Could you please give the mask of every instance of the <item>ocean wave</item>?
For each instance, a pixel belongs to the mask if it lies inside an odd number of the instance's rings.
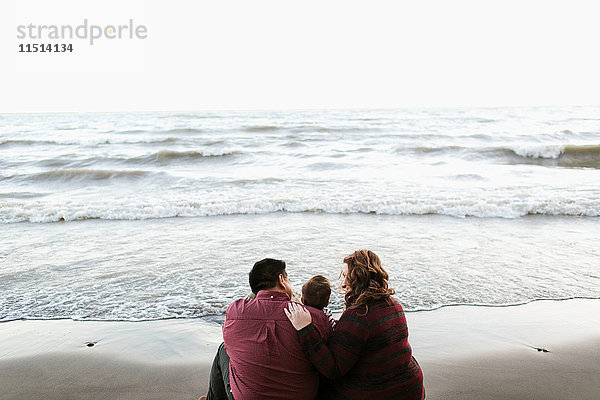
[[[11,192],[1,193],[0,191],[0,198],[15,198],[26,199],[30,198],[43,197],[48,195],[49,193],[27,192]]]
[[[396,147],[393,151],[398,154],[408,154],[459,157],[469,160],[486,160],[508,164],[529,164],[553,167],[576,168],[587,168],[600,169],[600,145],[575,145],[553,144],[542,144],[538,145],[510,145],[491,147],[472,147],[451,145],[437,146]]]
[[[169,137],[157,140],[119,140],[99,138],[100,139],[92,139],[83,137],[77,140],[10,140],[0,141],[0,147],[7,147],[26,146],[30,147],[39,146],[85,146],[120,145],[156,145],[171,144],[185,141],[175,137]]]
[[[83,136],[74,140],[24,140],[12,139],[0,141],[0,147],[23,146],[46,146],[50,145],[61,146],[78,146],[89,147],[108,145],[153,145],[176,144],[191,144],[203,146],[212,146],[225,143],[225,140],[208,140],[202,141],[191,138],[169,136],[164,138],[150,139],[120,139],[100,137],[95,138],[91,137]]]
[[[91,180],[96,181],[100,180],[128,179],[139,179],[152,174],[157,174],[152,172],[139,170],[104,170],[82,169],[60,169],[50,171],[28,174],[22,174],[2,177],[2,180],[22,182],[25,181],[36,182],[77,181]]]
[[[56,141],[42,140],[27,140],[11,139],[0,141],[0,147],[24,146],[45,145],[61,145],[64,144]]]
[[[216,149],[212,151],[207,150],[199,151],[182,151],[164,150],[144,156],[128,158],[123,161],[130,163],[142,163],[155,162],[164,163],[172,160],[191,159],[205,159],[230,157],[241,153],[239,150],[222,150]]]
[[[295,134],[306,133],[338,133],[363,132],[375,132],[384,131],[384,129],[380,127],[369,126],[367,127],[354,125],[342,126],[329,125],[329,126],[321,124],[299,124],[297,125],[256,125],[244,126],[242,129],[247,132],[254,132],[258,133],[262,132],[281,131],[291,132]]]
[[[226,144],[226,141],[222,139],[218,140],[216,140],[208,141],[202,144],[205,146],[211,146],[222,145]]]
[[[287,129],[292,132],[297,133],[341,133],[364,132],[383,132],[386,130],[380,127],[368,126],[369,127],[352,125],[346,126],[330,126],[306,124],[307,125],[297,125],[288,127]]]
[[[568,168],[585,168],[600,169],[600,145],[544,145],[540,146],[517,146],[510,148],[505,152],[509,157],[509,162],[519,163],[534,164],[545,166],[552,166]]]
[[[526,158],[539,159],[556,159],[560,157],[564,152],[567,146],[563,145],[520,145],[518,146],[510,147],[506,150],[518,156]]]
[[[154,132],[152,133],[157,133],[176,134],[187,134],[202,133],[205,131],[204,130],[196,128],[172,128],[174,129],[152,131]]]
[[[104,133],[127,135],[148,134],[187,134],[204,133],[204,130],[198,128],[184,127],[179,128],[159,129],[152,128],[148,129],[136,129],[114,130],[109,130]]]
[[[167,138],[156,140],[152,140],[130,141],[120,141],[108,140],[99,144],[140,144],[144,145],[146,144],[150,145],[161,144],[169,144],[178,143],[184,141],[180,138],[174,137],[167,137]]]
[[[184,151],[162,150],[157,152],[135,157],[128,157],[123,155],[107,156],[101,156],[82,158],[77,158],[72,155],[62,155],[54,158],[31,161],[32,164],[38,167],[49,168],[59,168],[80,169],[100,165],[144,165],[156,163],[161,164],[165,164],[176,161],[228,158],[241,153],[237,150],[222,150],[215,148],[214,150],[194,151]]]
[[[0,147],[14,145],[28,145],[35,142],[36,141],[26,140],[4,140],[0,141]]]
[[[247,126],[243,128],[245,131],[250,132],[262,132],[275,131],[281,129],[281,127],[272,125],[258,125],[254,126]]]
[[[461,152],[469,149],[464,147],[458,146],[444,146],[436,147],[420,146],[412,147],[407,150],[416,153],[422,153],[426,154],[433,153],[450,153]],[[397,151],[406,151],[406,148],[401,148]]]
[[[115,133],[128,135],[129,134],[136,134],[145,133],[149,132],[147,130],[139,129],[130,129],[126,130],[111,130],[105,133]]]
[[[226,144],[226,140],[199,140],[195,138],[190,138],[169,136],[165,138],[149,139],[136,140],[134,139],[117,140],[111,139],[96,141],[81,142],[77,143],[73,142],[68,144],[83,145],[151,145],[180,144],[200,146],[206,146],[208,147],[222,144]]]
[[[118,200],[107,202],[80,202],[58,203],[39,201],[16,201],[0,199],[0,222],[6,223],[25,222],[49,222],[94,219],[117,220],[138,220],[183,217],[198,217],[228,215],[255,215],[281,212],[288,213],[365,214],[390,215],[442,215],[462,218],[466,217],[489,218],[517,218],[530,215],[598,217],[600,213],[600,197],[595,193],[589,192],[585,198],[582,194],[576,199],[566,195],[559,198],[532,197],[528,198],[516,197],[508,202],[505,197],[489,195],[486,199],[474,194],[470,197],[459,200],[454,195],[441,198],[419,196],[398,201],[357,199],[338,200],[334,199],[317,199],[291,200],[284,198],[269,199],[244,196],[237,199],[228,196],[222,201],[213,198],[197,201],[154,199],[143,202],[138,199]],[[99,178],[107,175],[100,173]]]

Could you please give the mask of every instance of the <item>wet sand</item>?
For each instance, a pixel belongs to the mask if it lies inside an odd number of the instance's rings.
[[[565,301],[538,301],[521,306],[501,307],[482,307],[464,306],[448,307],[429,312],[409,313],[407,317],[414,354],[423,369],[427,394],[427,399],[476,399],[531,400],[600,399],[600,300],[569,300]]]
[[[600,310],[600,300],[569,300],[565,301],[540,301],[521,306],[497,307],[454,306],[432,311],[407,314],[413,352],[423,369],[428,399],[600,399]],[[170,320],[139,322],[79,322],[68,320],[47,321],[13,321],[0,324],[0,399],[196,399],[206,391],[210,365],[221,338],[221,328],[218,324],[199,320]]]
[[[220,325],[199,320],[170,320],[139,322],[79,322],[68,320],[48,321],[16,321],[0,324],[0,399],[170,399],[196,399],[206,388],[212,359],[222,338]]]

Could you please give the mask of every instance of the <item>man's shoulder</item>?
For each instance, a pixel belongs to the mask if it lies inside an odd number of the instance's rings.
[[[288,302],[284,302],[277,298],[276,294],[269,297],[256,298],[252,299],[240,299],[236,300],[230,304],[226,311],[226,320],[287,320],[283,312],[284,305]],[[289,300],[287,296],[285,298]],[[273,299],[275,296],[275,302]]]
[[[249,302],[253,300],[254,299],[241,298],[236,300],[235,300],[230,304],[228,308],[233,308],[242,306]]]
[[[246,299],[242,298],[232,302],[228,307],[226,311],[226,317],[229,318],[234,318],[242,314],[246,308],[248,304],[248,303],[252,301],[252,299]]]

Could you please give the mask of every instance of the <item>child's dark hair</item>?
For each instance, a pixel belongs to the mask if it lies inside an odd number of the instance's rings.
[[[328,305],[331,293],[331,286],[328,279],[321,275],[316,275],[306,282],[302,287],[302,299],[304,304],[321,310]]]

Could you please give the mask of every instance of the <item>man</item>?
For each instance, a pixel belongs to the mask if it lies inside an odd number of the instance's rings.
[[[212,366],[207,400],[239,400],[270,399],[311,400],[316,397],[319,379],[318,374],[304,355],[295,329],[283,313],[292,296],[292,288],[285,269],[286,265],[284,261],[267,258],[255,263],[249,275],[249,280],[252,291],[257,296],[253,299],[241,299],[232,303],[226,311],[226,319],[223,328],[224,344],[219,349]],[[331,327],[324,313],[311,307],[305,307],[310,311],[315,326],[325,340],[331,333]]]

